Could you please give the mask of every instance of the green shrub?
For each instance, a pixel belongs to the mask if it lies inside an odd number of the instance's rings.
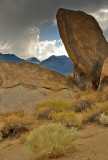
[[[28,149],[28,151],[32,158],[36,160],[41,159],[56,158],[64,155],[65,153],[70,152],[75,148],[75,144],[72,142],[78,137],[78,133],[77,130],[73,128],[69,129],[60,124],[55,124],[51,123],[51,124],[40,126],[39,128],[35,129],[32,131],[30,133],[27,137],[26,143],[25,143]]]
[[[56,114],[53,114],[52,116],[52,120],[53,122],[57,122],[61,123],[66,126],[70,127],[75,126],[76,127],[80,127],[81,125],[81,120],[79,119],[78,118],[75,114],[74,111],[68,111],[70,112],[63,111]]]

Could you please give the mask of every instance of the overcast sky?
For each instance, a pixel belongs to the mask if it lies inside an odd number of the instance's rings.
[[[25,59],[28,58],[32,57],[36,57],[41,60],[47,58],[52,55],[67,55],[64,46],[61,41],[59,35],[57,26],[56,21],[56,13],[59,8],[66,8],[74,10],[81,10],[86,12],[92,15],[96,18],[100,25],[102,29],[107,40],[108,40],[108,0],[0,0],[0,52],[3,53],[8,53],[17,55],[17,56]]]

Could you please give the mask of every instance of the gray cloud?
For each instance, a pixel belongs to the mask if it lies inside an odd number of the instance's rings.
[[[24,42],[25,36],[25,32],[28,27],[33,28],[35,25],[35,27],[39,27],[45,22],[49,21],[53,21],[55,18],[58,8],[67,8],[75,10],[82,10],[95,15],[97,14],[101,17],[107,15],[104,13],[99,12],[100,10],[101,9],[108,8],[108,1],[106,0],[0,0],[0,46],[2,46],[8,44],[7,47],[8,45],[7,49],[9,49],[9,46],[11,46],[10,48],[13,48],[13,50],[17,55],[21,55],[21,51],[20,48],[22,47],[19,47],[15,44],[21,44],[23,40],[23,44]],[[106,20],[105,22],[104,22],[107,27],[108,22]],[[25,50],[24,52],[24,56],[26,54],[27,50]],[[36,36],[37,38],[38,36],[38,32]],[[30,41],[31,39],[31,34],[30,36]],[[101,24],[101,20],[100,18],[100,22]],[[12,51],[12,49],[11,50],[9,51]],[[19,53],[18,51],[19,48]]]
[[[107,0],[0,0],[0,20],[2,20],[2,22],[10,26],[21,28],[22,27],[27,27],[31,25],[38,25],[45,21],[46,20],[52,20],[55,16],[57,9],[61,7],[73,9],[79,10],[83,10],[88,12],[92,11],[91,12],[101,9],[99,8],[104,8],[108,7],[108,3]]]

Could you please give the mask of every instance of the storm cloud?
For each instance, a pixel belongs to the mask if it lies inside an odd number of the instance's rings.
[[[98,21],[100,24],[103,30],[105,35],[108,36],[108,6],[108,1],[106,0],[0,0],[0,52],[5,53],[13,53],[20,57],[26,58],[31,57],[36,55],[36,50],[38,47],[40,42],[39,41],[39,34],[40,30],[39,29],[43,24],[48,22],[51,21],[55,23],[56,11],[57,13],[58,8],[66,8],[74,10],[82,10],[93,15]]]

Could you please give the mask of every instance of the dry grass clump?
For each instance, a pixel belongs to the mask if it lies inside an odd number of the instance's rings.
[[[94,105],[97,101],[97,92],[92,90],[88,90],[86,91],[81,92],[77,97],[76,95],[76,97],[71,103],[71,108],[76,112],[81,112],[87,109],[88,107],[90,109],[92,105]]]
[[[108,110],[108,101],[105,102],[101,103],[99,103],[99,102],[94,105],[93,105],[91,109],[86,109],[86,110],[82,112],[82,121],[85,122],[94,122],[99,120],[99,115],[100,117],[101,113],[103,113]]]
[[[76,115],[75,117],[75,113],[68,103],[67,103],[63,101],[49,101],[51,102],[47,102],[41,105],[39,105],[37,106],[35,111],[38,119],[45,119],[53,122],[65,124],[63,125],[70,127],[74,126],[76,127],[80,127],[81,123],[80,119],[77,119]]]
[[[99,120],[100,120],[100,123],[106,126],[108,126],[108,115],[106,115],[103,113],[102,113]]]
[[[82,100],[88,99],[93,101],[97,101],[97,91],[95,91],[91,89],[81,92],[79,96],[78,95],[78,99],[84,99]]]
[[[33,122],[33,120],[29,115],[25,115],[23,111],[17,111],[19,112],[15,112],[6,114],[0,116],[0,131],[2,134],[2,138],[15,137],[15,136],[19,137],[21,133],[29,131],[30,127],[30,126]]]
[[[76,129],[72,128],[71,129],[67,129],[66,127],[61,124],[56,124],[50,123],[52,124],[44,125],[43,125],[38,128],[31,131],[29,135],[27,136],[26,145],[28,149],[28,151],[33,159],[37,160],[41,159],[56,158],[65,155],[67,153],[72,151],[75,147],[74,140],[78,137],[78,133]]]
[[[108,88],[104,88],[104,90],[100,91],[99,90],[97,94],[98,100],[98,102],[103,102],[108,101]]]
[[[89,98],[90,101],[91,99],[92,104],[91,102],[91,106],[90,108],[86,108],[85,111],[82,112],[82,119],[83,123],[88,122],[93,122],[106,123],[107,119],[107,116],[105,116],[108,112],[108,88],[104,88],[104,90],[93,91],[89,93],[85,92],[86,93],[82,94],[81,99],[82,97],[85,98]]]
[[[88,99],[78,99],[76,103],[75,103],[71,106],[74,111],[77,112],[82,112],[84,110],[88,108],[92,108],[91,107],[93,103],[92,100]]]

